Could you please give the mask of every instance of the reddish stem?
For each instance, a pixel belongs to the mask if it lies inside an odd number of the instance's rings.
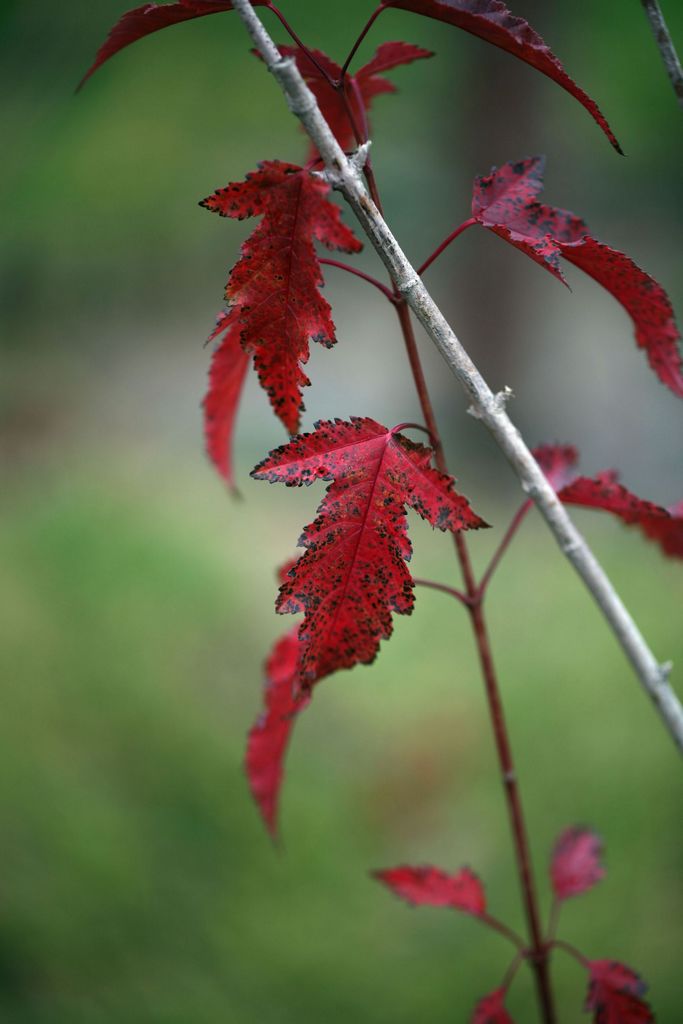
[[[394,435],[406,429],[414,429],[425,433],[429,438],[433,447],[433,437],[430,431],[423,425],[413,422],[402,422],[392,428],[391,433]]]
[[[442,592],[451,596],[458,600],[465,605],[469,605],[470,601],[469,597],[461,591],[447,585],[438,582],[420,578],[414,578],[414,583],[419,586],[422,586]]]
[[[483,610],[483,596],[476,583],[465,539],[459,531],[453,534],[465,584],[465,603],[469,611],[482,671],[510,821],[530,943],[527,955],[535,977],[538,998],[544,1024],[556,1024],[556,1019],[549,970],[548,946],[543,941],[526,829],[508,733]],[[417,346],[409,308],[394,286],[395,304],[413,377],[425,423],[432,437],[437,468],[447,475],[448,468]],[[444,241],[421,269],[429,265],[454,238],[472,224],[473,220],[464,223]],[[374,178],[366,166],[366,175],[373,200],[381,211],[381,203]]]
[[[285,29],[299,49],[303,52],[316,68],[325,80],[334,88],[335,83],[328,73],[320,64],[310,50],[306,46],[290,25],[280,10],[274,4],[267,4],[268,9],[278,18]]]
[[[590,962],[577,948],[563,940],[554,940],[549,944],[551,947],[563,950],[579,962],[584,969],[589,969]]]
[[[461,234],[467,229],[477,223],[476,219],[473,217],[466,220],[447,236],[444,240],[432,253],[418,269],[417,273],[421,276],[451,243]]]
[[[520,796],[514,764],[481,601],[468,591],[473,600],[469,610],[475,634],[486,691],[514,842],[515,851],[530,939],[529,960],[535,976],[539,1000],[545,1024],[555,1024],[555,1016],[548,967],[548,951],[543,941],[527,836]]]
[[[513,518],[506,532],[494,554],[486,570],[480,580],[477,590],[478,597],[482,599],[490,582],[492,576],[520,526],[533,504],[530,499],[520,507]]]
[[[515,769],[483,610],[483,595],[479,595],[465,540],[461,533],[455,533],[454,538],[465,584],[465,591],[486,690],[491,720],[511,826],[519,876],[530,941],[529,959],[535,977],[538,997],[544,1024],[555,1024],[556,1019],[549,973],[548,951],[543,941],[527,836]],[[396,307],[425,422],[435,440],[435,461],[441,472],[447,473],[447,465],[418,351],[408,308],[405,302],[399,302]]]
[[[349,66],[359,47],[376,19],[383,11],[386,5],[382,2],[372,14],[355,42],[342,67],[341,78],[345,77]]]
[[[348,264],[336,260],[325,258],[320,258],[318,263],[343,270],[364,280],[383,293],[386,298],[393,304],[396,300],[394,294],[388,287],[378,280],[365,272]]]
[[[480,914],[476,915],[477,919],[506,938],[514,944],[519,951],[520,958],[523,958],[525,954],[525,945],[523,939],[519,935],[496,918],[485,912]]]
[[[347,80],[343,77],[336,86],[341,97],[356,141],[359,146],[366,142],[368,137],[368,124],[363,99],[356,81],[352,79],[351,83],[358,106],[363,118],[362,126],[358,126],[346,89]],[[372,199],[381,214],[383,210],[370,157],[368,154],[364,166],[363,171]],[[399,297],[394,287],[394,294]]]
[[[506,992],[509,988],[516,974],[518,969],[525,957],[525,951],[520,950],[507,969],[500,987]]]

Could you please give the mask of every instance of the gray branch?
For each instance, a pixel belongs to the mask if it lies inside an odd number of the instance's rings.
[[[254,43],[284,93],[289,108],[299,119],[324,161],[327,180],[344,195],[397,287],[469,397],[472,412],[489,430],[517,474],[523,490],[535,503],[565,555],[574,567],[597,603],[678,747],[683,751],[683,708],[668,681],[671,665],[658,662],[598,561],[575,526],[506,412],[507,392],[494,394],[475,366],[405,255],[369,195],[361,173],[362,158],[351,160],[345,156],[319,109],[316,100],[291,59],[283,59],[248,0],[233,0],[233,6],[245,24]]]
[[[655,40],[660,52],[663,62],[679,103],[683,108],[683,70],[662,12],[658,0],[641,0],[650,24]]]

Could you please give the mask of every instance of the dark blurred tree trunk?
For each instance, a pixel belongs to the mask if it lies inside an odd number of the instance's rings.
[[[445,143],[449,148],[445,158],[457,164],[466,181],[486,172],[493,166],[537,152],[542,146],[540,132],[543,89],[552,85],[499,50],[464,37],[458,51],[468,57],[467,71],[459,76],[463,98],[459,130],[451,134]],[[467,233],[462,240],[455,243],[459,251],[451,255],[454,287],[450,312],[463,339],[487,378],[497,387],[507,384],[512,386],[524,376],[520,346],[522,325],[519,313],[523,306],[523,268],[514,255],[496,247],[493,239],[475,239]],[[537,30],[550,36],[552,23],[544,0],[528,0],[515,6],[515,13],[526,18]],[[473,245],[486,249],[475,258],[468,258],[467,249]],[[463,203],[463,217],[468,207]]]

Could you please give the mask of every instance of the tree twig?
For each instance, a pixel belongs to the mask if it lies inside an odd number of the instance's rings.
[[[680,106],[683,108],[683,70],[660,6],[658,0],[641,0],[664,64]]]
[[[233,0],[233,6],[283,92],[290,110],[298,117],[325,163],[327,180],[344,195],[392,278],[398,291],[405,299],[469,397],[472,412],[489,430],[519,478],[523,492],[535,502],[561,549],[580,576],[604,615],[676,744],[683,751],[683,708],[668,681],[671,665],[658,662],[598,561],[575,526],[506,412],[506,394],[493,392],[479,372],[405,255],[368,193],[361,174],[362,160],[367,154],[367,145],[351,158],[347,158],[320,112],[315,98],[291,59],[283,58],[248,0]]]

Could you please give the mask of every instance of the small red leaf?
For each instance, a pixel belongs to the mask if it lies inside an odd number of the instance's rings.
[[[514,16],[501,0],[386,0],[384,6],[407,10],[460,28],[516,56],[553,80],[580,102],[601,128],[617,151],[621,149],[607,121],[595,102],[572,80],[558,59],[540,36],[524,19]]]
[[[216,327],[209,340],[214,339],[224,332],[223,339],[213,354],[209,375],[209,387],[203,403],[207,453],[218,470],[231,488],[235,487],[232,457],[232,445],[235,421],[250,358],[240,341],[240,325],[234,321],[229,311],[219,315]]]
[[[85,74],[78,87],[80,89],[99,67],[121,50],[142,38],[167,27],[211,14],[232,10],[232,0],[181,0],[166,4],[146,3],[125,13],[113,27],[104,43],[97,52],[94,63]],[[268,0],[251,0],[255,6],[267,5]]]
[[[509,1014],[505,1008],[504,1003],[506,992],[505,988],[499,988],[483,998],[476,1006],[471,1020],[471,1024],[514,1024],[513,1018]]]
[[[650,1007],[641,998],[648,988],[640,977],[628,967],[615,961],[605,960],[589,961],[590,981],[585,1006],[586,1011],[594,1011],[594,1024],[651,1024],[655,1019]]]
[[[574,826],[565,830],[559,837],[554,848],[550,871],[553,888],[556,898],[561,901],[581,894],[594,886],[604,877],[605,871],[600,862],[602,850],[602,841],[593,831]]]
[[[370,61],[360,68],[355,77],[362,80],[368,80],[373,76],[413,62],[416,60],[428,58],[434,56],[433,52],[412,44],[400,41],[382,43],[378,48],[374,56]]]
[[[304,683],[375,658],[381,640],[392,633],[392,613],[409,614],[414,604],[413,582],[405,564],[412,552],[407,533],[406,506],[410,506],[435,527],[454,532],[486,525],[453,488],[453,480],[430,467],[432,451],[367,418],[354,418],[349,422],[338,420],[317,422],[314,432],[296,437],[288,444],[274,451],[251,473],[256,478],[298,487],[320,479],[332,482],[312,524],[306,527],[299,542],[306,550],[281,587],[276,606],[279,613],[306,613],[299,635],[303,645],[301,672]]]
[[[264,712],[249,732],[245,763],[245,768],[251,792],[271,834],[275,835],[277,831],[277,817],[279,796],[284,772],[283,763],[295,718],[309,704],[309,699],[301,694],[299,683],[299,659],[301,646],[298,639],[298,626],[276,641],[266,663],[265,707]]]
[[[662,287],[624,254],[591,238],[584,222],[567,211],[540,203],[536,198],[542,189],[544,161],[540,156],[493,168],[489,175],[474,180],[473,217],[481,224],[515,246],[563,281],[558,261],[562,257],[583,270],[614,297],[629,315],[634,325],[637,345],[645,351],[650,365],[660,380],[676,394],[683,398],[683,365],[678,347],[679,334],[670,300]]]
[[[373,877],[387,886],[395,895],[411,904],[456,909],[478,917],[486,911],[486,902],[484,888],[479,878],[468,868],[463,868],[452,876],[432,866],[400,866],[395,868],[373,872]]]
[[[402,42],[386,42],[379,47],[371,61],[362,67],[354,74],[347,74],[344,78],[344,94],[332,86],[322,73],[321,69],[335,82],[341,81],[342,68],[320,50],[311,50],[313,61],[296,46],[280,46],[280,53],[295,60],[298,68],[316,98],[321,111],[341,147],[347,150],[357,142],[354,126],[360,134],[369,129],[367,115],[373,100],[378,95],[396,92],[395,85],[379,73],[433,56],[432,52],[417,46]],[[354,122],[349,118],[349,109]]]
[[[267,392],[274,410],[290,433],[296,432],[303,403],[301,389],[310,383],[302,368],[309,358],[309,343],[312,339],[329,348],[335,343],[335,335],[330,308],[320,291],[323,280],[313,240],[321,242],[329,248],[352,252],[360,250],[361,244],[341,220],[341,210],[327,199],[331,188],[319,178],[295,165],[267,160],[243,182],[234,182],[205,199],[200,205],[222,216],[239,219],[262,215],[262,221],[242,246],[240,259],[231,273],[225,294],[229,301],[231,322],[239,321],[242,344],[247,352],[253,352],[255,367],[262,385]]]

